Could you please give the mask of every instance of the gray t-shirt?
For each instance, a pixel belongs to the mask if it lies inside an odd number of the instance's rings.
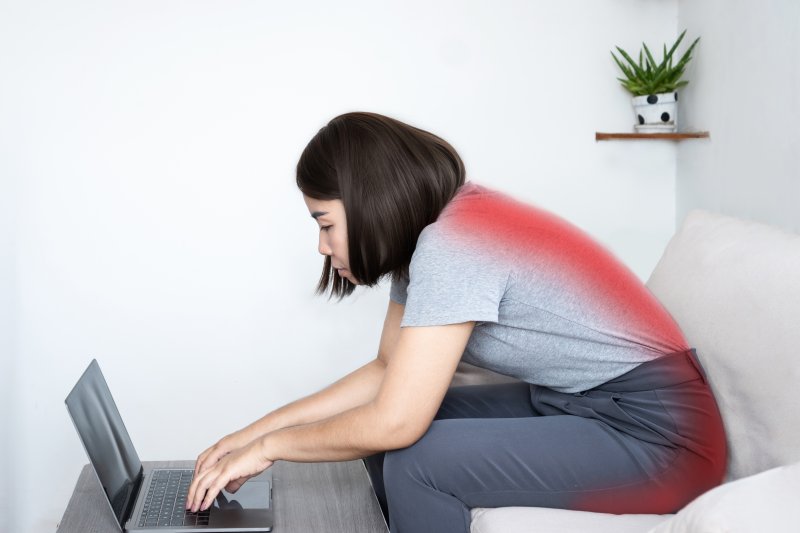
[[[408,278],[391,284],[390,299],[406,306],[400,327],[445,325],[470,321],[477,322],[461,359],[469,363],[562,392],[576,392],[593,388],[659,356],[690,348],[675,321],[642,282],[606,249],[577,227],[549,212],[467,180],[436,220],[421,231],[411,260]]]

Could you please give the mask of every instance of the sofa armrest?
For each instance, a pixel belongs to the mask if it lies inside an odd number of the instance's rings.
[[[789,465],[775,468],[722,485],[700,496],[667,521],[651,529],[649,533],[717,533],[723,531],[729,533],[763,531],[800,531],[800,507],[797,502],[800,491],[800,462]]]

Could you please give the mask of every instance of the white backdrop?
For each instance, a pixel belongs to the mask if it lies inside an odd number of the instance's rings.
[[[686,88],[690,94],[680,111],[685,124],[696,129],[711,130],[711,140],[706,143],[680,143],[677,156],[677,214],[680,221],[690,209],[700,208],[775,225],[794,232],[800,232],[800,136],[797,132],[800,114],[800,3],[795,0],[747,1],[707,0],[702,2],[682,0],[679,5],[681,27],[697,28],[703,37],[686,75],[692,80]]]
[[[317,230],[294,184],[294,166],[306,142],[333,116],[356,109],[384,113],[434,132],[451,142],[464,158],[470,179],[549,208],[583,227],[616,253],[645,280],[674,229],[675,145],[658,142],[594,142],[594,131],[632,131],[632,112],[609,52],[615,44],[636,50],[645,34],[651,43],[671,42],[677,34],[676,1],[605,0],[466,2],[263,2],[235,1],[35,2],[0,3],[0,186],[2,275],[0,304],[2,365],[2,483],[0,530],[44,532],[54,530],[86,458],[63,406],[64,398],[91,358],[97,356],[142,459],[191,458],[226,432],[237,429],[272,408],[323,386],[375,356],[388,296],[388,284],[339,304],[312,295],[323,262],[317,251]]]

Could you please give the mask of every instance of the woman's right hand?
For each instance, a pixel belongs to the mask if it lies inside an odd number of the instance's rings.
[[[223,457],[234,451],[246,446],[259,435],[249,426],[248,427],[226,436],[221,439],[215,444],[201,453],[197,458],[194,472],[194,476],[212,467]]]

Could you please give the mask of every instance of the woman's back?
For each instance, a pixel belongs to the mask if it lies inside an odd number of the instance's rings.
[[[621,375],[643,362],[689,348],[684,337],[667,311],[636,276],[610,252],[577,227],[551,213],[470,181],[462,186],[434,223],[427,226],[420,236],[410,266],[410,279],[392,284],[391,298],[406,305],[402,326],[442,325],[470,320],[478,321],[464,355],[465,361],[563,392],[582,391]]]

